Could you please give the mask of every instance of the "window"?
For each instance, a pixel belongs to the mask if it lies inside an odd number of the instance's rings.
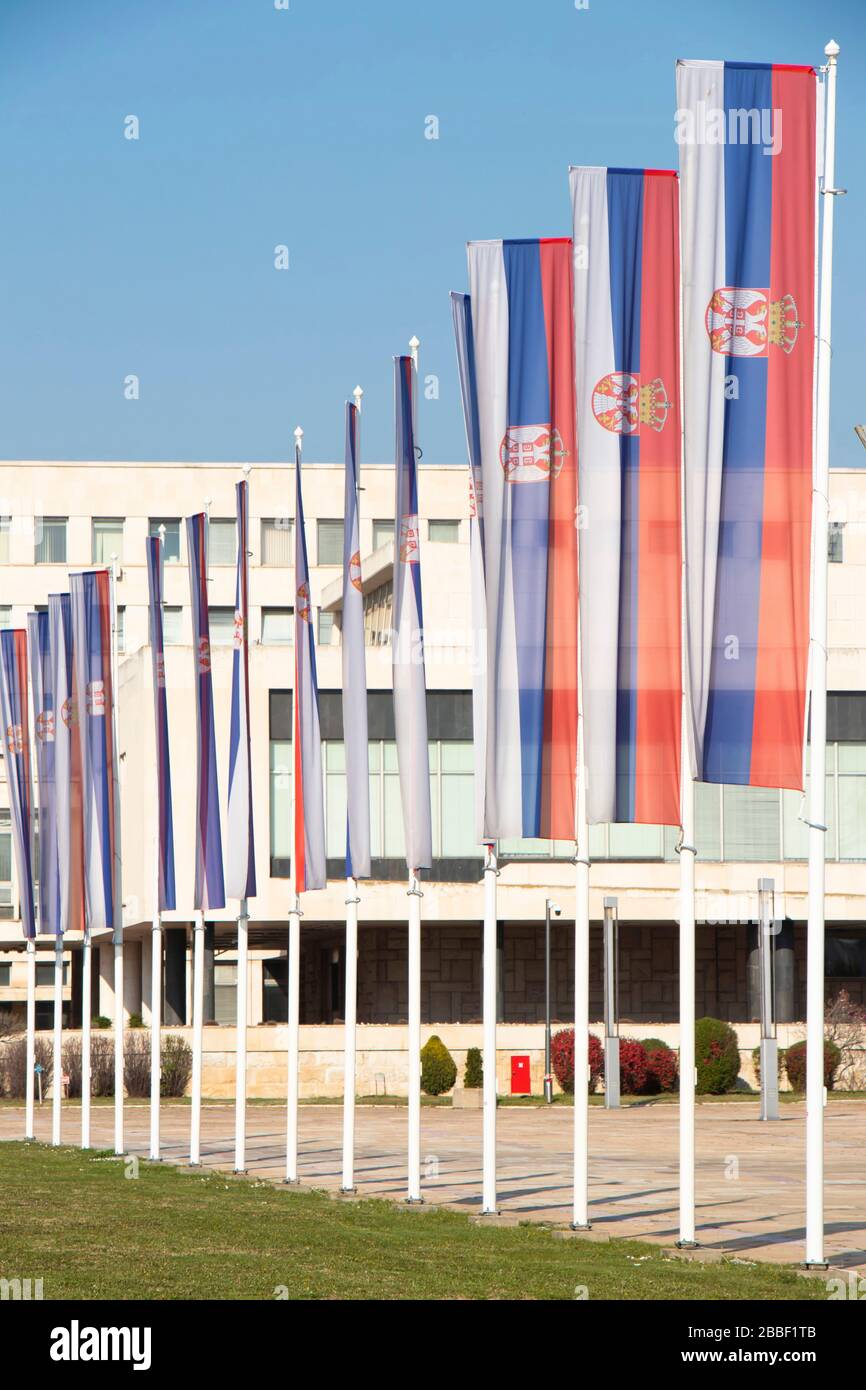
[[[237,527],[235,518],[217,518],[209,520],[208,529],[208,563],[218,566],[235,566],[237,559]]]
[[[54,986],[55,968],[53,961],[49,964],[36,964],[36,986],[39,988]],[[64,960],[62,971],[63,985],[67,985],[68,965]]]
[[[828,563],[843,563],[844,555],[844,531],[845,527],[843,522],[830,522],[828,534]]]
[[[847,861],[866,861],[866,745],[839,744],[837,748],[838,760],[838,803],[839,859]]]
[[[209,624],[210,642],[212,647],[232,646],[234,641],[234,626],[235,612],[234,608],[210,606],[209,611]]]
[[[123,540],[124,518],[94,518],[92,522],[92,563],[110,565],[113,556],[119,561],[123,559]]]
[[[831,928],[827,932],[825,943],[825,974],[832,977],[855,978],[866,978],[866,933],[855,928]]]
[[[67,562],[67,529],[68,519],[64,517],[37,517],[35,532],[35,564],[60,564]]]
[[[365,644],[372,647],[390,646],[391,634],[393,611],[393,582],[389,581],[363,596]]]
[[[373,521],[373,550],[375,551],[394,539],[394,519],[379,519]]]
[[[293,521],[288,518],[262,519],[261,526],[261,562],[262,566],[293,567]]]
[[[0,516],[0,564],[6,564],[10,563],[10,550],[11,516]]]
[[[262,645],[291,645],[293,641],[293,633],[294,611],[290,606],[286,608],[267,608],[262,610]]]
[[[428,537],[430,542],[437,543],[457,543],[459,539],[459,523],[455,520],[430,520],[428,524]]]
[[[9,987],[11,983],[11,964],[5,963],[0,963],[0,987]]]
[[[237,964],[216,962],[214,968],[215,1022],[221,1025],[235,1026],[237,1014]]]
[[[286,959],[275,959],[263,961],[262,990],[262,1015],[264,1023],[286,1023],[288,1016],[288,963]]]
[[[12,607],[9,605],[2,605],[0,608],[0,629],[9,629],[12,625]]]
[[[180,562],[181,556],[181,524],[179,518],[154,517],[149,519],[149,536],[159,536],[164,527],[164,544],[163,557],[166,562]]]
[[[174,606],[170,607],[166,606],[163,610],[163,636],[165,645],[179,645],[182,640],[182,608]]]
[[[333,644],[334,622],[334,612],[326,611],[320,609],[318,613],[317,638],[318,645],[323,646],[330,646]]]
[[[343,558],[343,522],[339,520],[318,520],[317,525],[317,564],[322,565],[341,565]]]
[[[290,860],[291,854],[292,744],[287,741],[272,741],[270,745],[270,786],[269,790],[270,816],[270,860]],[[345,826],[343,846],[345,851]]]
[[[117,639],[117,649],[120,654],[126,651],[126,636],[125,632],[126,610],[125,606],[118,606],[117,611],[117,625],[116,629]]]
[[[12,859],[11,814],[8,808],[0,809],[0,918],[11,918],[13,913],[12,900]]]

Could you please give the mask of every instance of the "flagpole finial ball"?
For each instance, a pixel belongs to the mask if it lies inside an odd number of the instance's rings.
[[[294,437],[299,444],[302,441],[304,433],[303,429],[299,425],[294,432]]]
[[[413,336],[410,340],[409,345],[413,352],[417,350],[420,346],[420,341],[417,336]]]
[[[837,57],[840,51],[840,45],[834,40],[830,40],[824,49],[825,55],[829,58],[833,58]]]

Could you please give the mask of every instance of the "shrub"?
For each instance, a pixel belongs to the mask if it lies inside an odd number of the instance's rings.
[[[785,1063],[787,1077],[793,1091],[800,1093],[806,1092],[807,1064],[806,1059],[807,1045],[805,1039],[792,1045],[786,1050]],[[829,1040],[824,1040],[824,1085],[832,1091],[842,1056],[840,1048]]]
[[[129,1015],[128,1025],[130,1029],[141,1029],[144,1027],[143,1016],[139,1013],[133,1013]]]
[[[3,1074],[0,1078],[0,1092],[13,1099],[23,1099],[26,1093],[27,1055],[26,1038],[20,1038],[4,1046],[2,1053]],[[53,1057],[52,1044],[47,1039],[35,1037],[35,1063],[42,1066],[42,1092],[44,1098],[50,1086],[53,1069]],[[34,1094],[38,1099],[39,1089],[38,1078],[34,1086]]]
[[[695,1027],[695,1052],[698,1094],[723,1094],[734,1089],[740,1071],[740,1060],[737,1036],[733,1028],[722,1020],[710,1018],[704,1018],[697,1021]]]
[[[647,1054],[642,1044],[635,1040],[621,1039],[619,1046],[620,1076],[620,1089],[622,1094],[639,1095],[644,1089],[647,1078]]]
[[[151,1090],[151,1051],[149,1035],[136,1032],[126,1035],[124,1042],[124,1083],[127,1096],[136,1098],[149,1097]]]
[[[62,1061],[64,1073],[70,1078],[66,1094],[68,1098],[79,1098],[81,1094],[81,1043],[79,1038],[71,1038],[64,1043],[62,1051]]]
[[[642,1040],[647,1060],[647,1074],[643,1093],[649,1095],[675,1091],[678,1086],[678,1064],[676,1055],[672,1048],[662,1040],[653,1038]]]
[[[560,1030],[551,1039],[551,1064],[553,1072],[562,1090],[567,1094],[574,1094],[574,1028]],[[603,1073],[604,1063],[602,1044],[594,1034],[589,1034],[589,1065],[590,1069],[589,1092],[594,1092]]]
[[[113,1097],[115,1092],[114,1040],[105,1037],[91,1036],[91,1073],[92,1093],[93,1097]]]
[[[477,1089],[483,1087],[483,1062],[481,1050],[475,1047],[468,1049],[464,1071],[464,1088],[469,1089]]]
[[[160,1091],[162,1097],[182,1097],[186,1092],[192,1073],[192,1050],[183,1038],[170,1034],[162,1038],[161,1047],[161,1080]]]
[[[106,1016],[99,1015],[93,1017],[91,1026],[95,1029],[109,1029],[112,1025],[111,1019]]]
[[[457,1068],[452,1056],[439,1037],[433,1034],[421,1051],[421,1086],[423,1091],[429,1095],[440,1095],[452,1089],[456,1081]]]
[[[761,1080],[761,1050],[759,1045],[752,1050],[752,1059],[757,1084],[760,1088]],[[780,1082],[785,1071],[785,1062],[786,1050],[782,1048],[777,1048],[778,1078]]]

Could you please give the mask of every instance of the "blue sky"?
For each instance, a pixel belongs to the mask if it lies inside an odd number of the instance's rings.
[[[309,460],[343,458],[343,401],[358,381],[365,387],[364,459],[383,462],[393,457],[391,359],[415,332],[422,341],[422,372],[439,376],[440,399],[422,403],[418,432],[427,462],[463,463],[465,455],[447,291],[465,288],[466,239],[569,233],[567,166],[572,163],[674,167],[674,62],[680,57],[819,63],[829,37],[841,42],[837,182],[851,190],[836,211],[832,463],[866,464],[851,425],[866,417],[863,146],[866,127],[866,5],[860,0],[727,0],[724,5],[682,0],[590,0],[588,11],[567,0],[403,0],[291,0],[288,12],[269,0],[39,0],[1,0],[0,158],[2,170],[0,353],[0,458],[271,461],[288,457],[294,425],[303,423]],[[274,269],[274,247],[289,246],[289,270]],[[139,377],[139,400],[124,399],[124,379]],[[123,138],[129,114],[141,122],[138,141]],[[439,120],[439,140],[425,140],[425,118]]]

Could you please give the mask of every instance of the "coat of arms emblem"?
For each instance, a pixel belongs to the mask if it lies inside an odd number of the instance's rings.
[[[402,562],[408,564],[418,564],[420,559],[418,515],[408,515],[401,518],[399,549],[399,557]]]
[[[662,380],[658,377],[643,385],[638,375],[622,372],[612,372],[601,378],[593,390],[592,399],[593,414],[600,425],[611,432],[628,435],[639,435],[643,426],[659,432],[664,428],[672,403]]]
[[[296,600],[296,611],[299,617],[306,623],[310,623],[312,612],[309,585],[306,581],[297,589]]]
[[[726,356],[761,357],[768,355],[770,346],[781,348],[788,355],[795,346],[802,323],[797,316],[797,307],[792,295],[787,294],[772,302],[768,290],[724,287],[715,291],[706,310],[705,322],[713,351]]]
[[[507,482],[514,484],[546,482],[559,476],[568,453],[558,429],[547,424],[512,426],[508,428],[500,446],[500,459]]]
[[[43,743],[50,743],[55,741],[55,716],[53,710],[41,710],[36,717],[36,734],[39,741]]]

